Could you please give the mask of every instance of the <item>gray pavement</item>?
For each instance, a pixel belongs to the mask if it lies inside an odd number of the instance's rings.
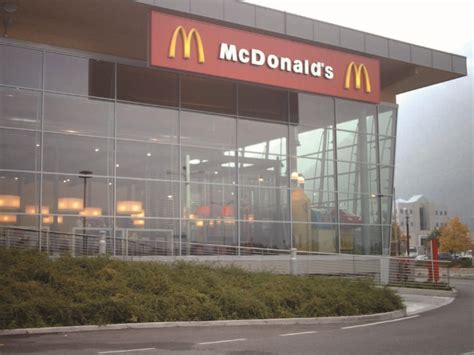
[[[2,354],[137,354],[141,355],[156,354],[305,354],[444,354],[464,354],[474,351],[473,311],[474,307],[474,280],[456,280],[453,284],[459,291],[457,298],[453,301],[450,297],[414,295],[403,295],[408,309],[409,316],[400,319],[377,322],[362,322],[357,324],[271,325],[200,327],[147,329],[136,329],[105,331],[0,337],[0,350]]]

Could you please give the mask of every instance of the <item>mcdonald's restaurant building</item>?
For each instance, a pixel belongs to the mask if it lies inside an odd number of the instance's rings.
[[[390,253],[390,241],[397,117],[396,95],[466,75],[466,58],[234,0],[114,0],[53,1],[9,0],[0,7],[4,35],[0,40],[0,244],[20,231],[30,231],[15,242],[35,245],[54,254],[70,242],[84,248],[83,235],[93,236],[106,235],[108,253],[119,255],[134,253],[196,254],[206,248],[219,254],[222,245],[237,253],[244,247],[303,250],[324,252],[384,255]],[[128,240],[155,247],[130,249],[124,246]],[[93,254],[98,241],[91,239],[85,251]]]

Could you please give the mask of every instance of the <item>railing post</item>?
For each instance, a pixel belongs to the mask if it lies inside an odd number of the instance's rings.
[[[295,248],[291,248],[290,251],[290,274],[293,275],[297,275],[297,249]]]
[[[99,249],[99,255],[105,255],[106,253],[106,232],[104,231],[100,231]]]

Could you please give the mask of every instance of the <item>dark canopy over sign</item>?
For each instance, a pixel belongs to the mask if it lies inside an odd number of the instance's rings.
[[[380,102],[380,69],[378,60],[319,47],[303,43],[236,29],[153,11],[151,15],[151,52],[150,65],[155,66],[274,86],[301,91],[376,103]]]

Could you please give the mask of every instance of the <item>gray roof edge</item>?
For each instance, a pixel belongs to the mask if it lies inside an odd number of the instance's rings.
[[[288,36],[305,41],[309,41],[319,44],[327,45],[345,50],[355,51],[365,55],[385,58],[445,71],[462,76],[467,75],[467,59],[464,55],[455,54],[418,45],[343,26],[338,25],[300,15],[274,9],[238,0],[132,0],[136,2],[186,14],[190,14],[235,25],[243,26],[251,29],[264,30],[271,33]],[[243,24],[239,21],[234,21],[228,18],[224,18],[228,6],[234,6],[252,7],[256,16],[254,24]],[[313,32],[312,38],[299,35],[294,31],[288,34],[288,16],[312,22]],[[200,7],[208,7],[210,2],[223,5],[222,16],[195,10]],[[265,20],[265,12],[282,15],[282,23],[269,23],[259,26],[259,17],[263,24]],[[344,34],[348,35],[352,33],[362,34],[364,40],[359,44],[349,41],[350,46],[344,44]],[[376,38],[380,41],[379,45],[384,47],[385,45],[389,48],[388,52],[375,48],[367,48],[367,37]],[[420,60],[412,55],[413,52],[420,49],[429,51],[430,61]],[[326,26],[337,32],[325,36],[316,32],[316,25]],[[275,18],[271,18],[272,22],[275,22]],[[182,11],[186,7],[186,12]],[[257,9],[261,10],[259,14]]]

